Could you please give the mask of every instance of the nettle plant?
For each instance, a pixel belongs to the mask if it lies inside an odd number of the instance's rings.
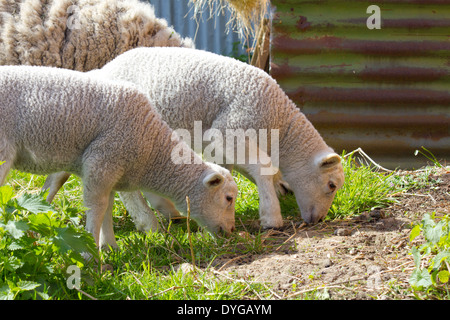
[[[62,212],[58,212],[44,200],[44,194],[24,194],[18,198],[14,198],[14,190],[10,185],[0,186],[0,299],[48,299],[58,292],[67,290],[65,285],[67,276],[66,269],[71,265],[82,267],[85,262],[81,253],[89,253],[97,258],[98,254],[93,237],[79,225],[80,219],[77,210],[68,208]]]
[[[427,291],[430,289],[439,289],[448,290],[448,286],[450,273],[450,217],[447,215],[436,217],[435,213],[430,214],[425,214],[420,224],[416,225],[411,231],[410,236],[410,242],[423,233],[425,241],[420,247],[415,246],[411,248],[416,267],[411,276],[409,282],[415,291]]]

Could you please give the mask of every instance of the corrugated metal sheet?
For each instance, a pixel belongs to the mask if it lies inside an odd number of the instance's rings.
[[[240,45],[241,41],[237,33],[229,30],[227,24],[230,18],[230,12],[226,9],[223,14],[216,15],[210,19],[209,8],[205,7],[202,17],[198,24],[194,17],[194,9],[188,0],[141,0],[147,2],[154,6],[156,16],[167,20],[168,24],[173,26],[176,31],[184,37],[189,37],[195,40],[196,48],[224,55],[237,55],[246,54],[245,48]],[[217,8],[213,7],[215,13]]]
[[[306,0],[272,0],[275,10],[272,27],[271,73],[317,128],[329,145],[339,152],[343,149],[349,151],[360,147],[380,164],[392,168],[398,167],[409,168],[422,166],[426,160],[423,156],[414,157],[414,151],[424,146],[439,159],[444,159],[450,164],[450,0],[382,0],[378,1]],[[381,8],[381,29],[368,29],[366,22],[371,15],[365,11],[373,3]]]

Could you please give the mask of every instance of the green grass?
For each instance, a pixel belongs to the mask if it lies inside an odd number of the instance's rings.
[[[32,298],[68,299],[274,299],[272,290],[267,285],[254,282],[250,279],[237,280],[226,274],[215,269],[216,262],[247,254],[253,255],[269,252],[275,247],[264,236],[263,230],[249,227],[258,217],[259,196],[256,186],[239,174],[234,173],[239,189],[239,194],[236,204],[236,232],[229,238],[215,238],[191,221],[189,230],[185,222],[178,224],[164,224],[165,232],[143,234],[136,231],[132,221],[117,196],[113,211],[116,237],[120,249],[101,253],[101,265],[112,265],[113,272],[98,272],[98,266],[87,265],[66,253],[62,253],[66,240],[57,242],[59,229],[46,236],[28,233],[23,238],[29,248],[14,247],[14,237],[0,225],[0,253],[6,257],[0,264],[0,296],[19,299]],[[413,187],[413,183],[403,176],[378,172],[367,166],[358,165],[352,156],[346,156],[343,162],[346,178],[345,186],[338,192],[327,219],[344,218],[375,208],[386,206],[395,201],[391,195],[407,187]],[[72,176],[55,198],[49,220],[50,226],[61,222],[61,227],[74,228],[83,236],[84,216],[80,180]],[[13,171],[8,176],[7,185],[11,186],[17,199],[28,192],[40,198],[39,191],[44,182],[44,177]],[[12,265],[16,256],[24,261],[27,250],[35,252],[45,268],[50,268],[47,276],[43,273],[35,274],[21,268],[20,264]],[[286,195],[280,200],[283,217],[300,221],[300,213],[293,195]],[[14,219],[19,227],[22,221],[28,224],[33,213],[18,209],[11,205],[0,209],[3,218]],[[81,288],[69,290],[66,285],[68,275],[65,271],[70,263],[75,263],[82,268]],[[194,261],[197,269],[190,272],[179,271],[178,266]],[[242,237],[242,232],[251,233],[251,237]],[[188,230],[192,236],[192,247],[188,237]],[[34,289],[32,283],[42,285]]]
[[[378,208],[385,207],[397,201],[392,195],[405,189],[398,179],[395,178],[395,172],[387,173],[377,171],[367,164],[361,163],[362,161],[357,162],[353,154],[342,155],[345,179],[345,184],[337,193],[329,212],[328,219],[343,218],[360,214],[365,211],[369,211]]]

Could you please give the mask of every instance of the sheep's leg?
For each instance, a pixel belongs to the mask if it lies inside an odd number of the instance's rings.
[[[0,154],[0,161],[4,161],[4,163],[0,165],[0,186],[4,184],[9,171],[12,165],[12,161],[4,160],[1,159],[6,159],[4,156],[3,158],[1,152]]]
[[[239,166],[244,168],[253,178],[258,188],[259,198],[259,212],[261,224],[264,228],[279,228],[283,226],[283,223],[280,206],[273,180],[273,176],[269,175],[261,174],[262,165],[258,164],[252,165],[248,164],[240,165]]]
[[[131,192],[119,192],[119,196],[121,200],[130,214],[138,230],[146,232],[150,231],[156,232],[158,229],[158,222],[153,212],[142,195],[140,191],[135,191]]]
[[[265,228],[279,228],[283,226],[283,222],[281,214],[281,210],[275,185],[275,177],[279,171],[272,166],[272,161],[265,151],[261,150],[258,146],[257,154],[251,154],[248,150],[248,143],[247,146],[247,151],[248,157],[245,164],[236,164],[237,170],[245,172],[252,177],[258,188],[260,201],[259,202],[259,210],[261,225]],[[265,163],[261,163],[263,159]]]
[[[143,193],[146,199],[150,202],[151,206],[163,215],[167,220],[180,218],[181,216],[180,214],[171,201],[165,198],[153,193],[144,191]]]
[[[7,176],[13,164],[13,160],[15,156],[14,150],[13,149],[9,144],[6,139],[7,138],[0,138],[0,185],[4,184]]]
[[[112,247],[113,248],[118,248],[115,238],[113,227],[112,211],[114,202],[114,192],[111,192],[109,197],[108,206],[107,210],[106,210],[102,225],[100,231],[100,247],[105,247],[108,245]]]
[[[64,172],[57,172],[59,173],[55,173],[48,175],[46,179],[43,187],[42,190],[49,190],[46,200],[49,204],[52,202],[55,196],[58,191],[68,179],[70,177],[70,173]]]
[[[89,193],[84,196],[84,200],[85,206],[89,209],[86,213],[86,230],[92,234],[98,247],[100,247],[100,233],[103,222],[109,203],[109,194]]]

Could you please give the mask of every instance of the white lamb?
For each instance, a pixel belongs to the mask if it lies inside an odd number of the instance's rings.
[[[52,172],[65,171],[79,175],[83,181],[85,205],[88,209],[86,227],[93,235],[98,246],[106,244],[116,247],[112,223],[113,190],[146,190],[169,198],[181,212],[187,212],[186,196],[190,197],[190,210],[192,218],[212,232],[231,232],[234,228],[234,207],[237,194],[237,187],[229,171],[216,165],[204,163],[192,150],[189,155],[197,164],[176,164],[171,161],[171,150],[182,143],[151,105],[145,95],[130,85],[97,79],[80,72],[55,68],[20,66],[0,66],[0,160],[5,161],[0,167],[0,184],[3,184],[10,168],[41,174],[48,174]]]
[[[201,121],[203,131],[211,128],[220,130],[225,136],[227,129],[278,129],[279,135],[279,168],[283,178],[294,192],[304,221],[308,223],[314,223],[325,217],[330,207],[336,192],[344,183],[344,175],[340,157],[327,145],[314,127],[271,77],[261,70],[234,59],[199,50],[176,48],[137,48],[124,53],[100,69],[88,73],[93,76],[132,82],[148,95],[152,104],[172,129],[186,129],[193,135],[195,121]],[[283,224],[276,192],[278,180],[269,175],[261,174],[262,170],[272,164],[259,161],[255,164],[250,164],[248,158],[246,163],[235,164],[235,168],[251,178],[258,187],[260,199],[260,218],[262,226],[266,228],[280,228]],[[64,173],[48,177],[57,189],[64,181]],[[129,196],[131,201],[137,203],[133,207],[138,207],[139,192]],[[270,141],[266,152],[271,156]],[[135,217],[140,213],[134,212]]]

